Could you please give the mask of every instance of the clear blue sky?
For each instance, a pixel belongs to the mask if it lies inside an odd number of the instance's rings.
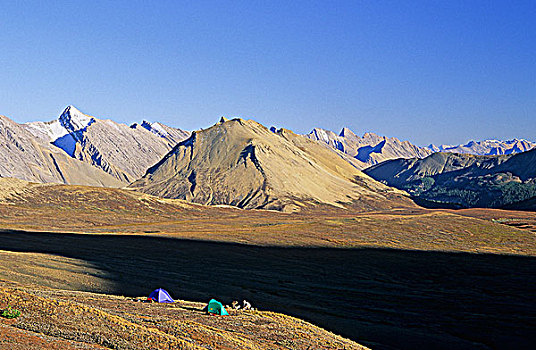
[[[268,126],[286,127],[300,133],[308,133],[314,126],[338,131],[345,125],[359,134],[369,131],[409,140],[420,145],[432,143],[460,143],[472,139],[521,137],[536,141],[536,1],[432,1],[249,1],[23,1],[3,1],[0,7],[0,112],[19,122],[54,119],[67,104],[73,104],[85,113],[126,123],[147,119],[190,130],[210,126],[222,116],[252,118]]]

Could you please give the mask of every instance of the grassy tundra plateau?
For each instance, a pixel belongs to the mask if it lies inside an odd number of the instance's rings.
[[[296,213],[200,206],[177,200],[166,200],[133,191],[76,186],[45,185],[2,179],[4,191],[0,195],[0,276],[1,282],[0,307],[15,306],[24,311],[21,318],[2,322],[1,347],[10,348],[10,339],[55,343],[58,348],[135,348],[145,341],[164,344],[175,341],[182,346],[228,348],[359,348],[358,343],[374,348],[391,349],[423,347],[448,349],[529,348],[534,342],[535,289],[536,241],[531,213],[494,210],[428,210],[417,207],[403,198],[382,206],[363,203],[346,209],[327,206],[305,207]],[[243,297],[259,308],[298,317],[356,342],[342,338],[290,317],[268,312],[241,314],[235,317],[210,319],[199,312],[202,303],[214,296],[225,303]],[[171,307],[135,303],[128,298],[147,294],[156,287],[167,288],[175,298],[185,300]],[[200,337],[193,339],[183,324],[194,324]],[[85,321],[94,317],[114,325],[107,328]],[[75,319],[85,322],[87,330],[78,330]],[[305,329],[301,336],[289,337],[300,327]],[[48,312],[38,305],[54,305]]]

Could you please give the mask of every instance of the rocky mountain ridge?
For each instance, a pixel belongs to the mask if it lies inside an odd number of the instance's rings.
[[[254,121],[238,119],[228,120],[224,118],[213,127],[192,134],[163,124],[145,121],[128,126],[111,120],[99,119],[83,113],[69,105],[56,120],[45,122],[16,123],[6,117],[0,117],[0,148],[1,154],[0,177],[13,177],[29,181],[119,187],[131,184],[133,188],[160,196],[185,199],[204,204],[227,204],[244,208],[280,209],[298,207],[306,203],[325,203],[340,205],[365,197],[380,198],[387,189],[359,171],[387,160],[398,159],[373,168],[368,172],[387,184],[421,195],[421,188],[432,189],[427,185],[435,177],[447,178],[446,173],[463,172],[471,168],[471,179],[493,184],[494,190],[488,193],[501,193],[506,187],[521,190],[512,183],[522,182],[524,192],[528,187],[525,179],[505,168],[500,185],[495,180],[489,182],[490,174],[482,174],[482,169],[498,169],[499,163],[508,160],[508,156],[533,147],[531,142],[524,140],[471,142],[461,148],[465,152],[508,154],[485,160],[469,155],[433,155],[434,150],[442,149],[457,150],[457,146],[422,148],[405,141],[369,133],[359,136],[346,127],[338,135],[328,130],[316,128],[308,135],[297,135],[286,129],[268,129]],[[466,196],[479,197],[480,190],[469,191],[459,188],[461,178],[457,175],[454,182],[443,182],[442,192],[462,191]],[[460,206],[489,205],[483,200],[470,199]],[[499,202],[491,206],[508,205],[511,201]],[[530,199],[524,195],[513,197],[520,200]],[[415,181],[426,181],[414,189]],[[463,175],[462,179],[469,181],[469,175]],[[485,181],[478,177],[486,175]]]
[[[73,106],[68,106],[63,112],[58,119],[48,122],[34,122],[22,124],[27,130],[44,143],[50,143],[62,150],[73,158],[89,164],[104,171],[125,184],[132,182],[143,175],[148,168],[156,163],[175,145],[184,138],[188,137],[189,133],[182,130],[169,127],[159,123],[151,123],[144,121],[141,125],[135,124],[129,126],[109,120],[103,120],[92,117],[81,112]]]
[[[124,184],[105,172],[86,163],[81,162],[71,157],[62,150],[49,143],[44,142],[23,126],[4,116],[0,116],[0,177],[10,177],[35,182],[52,182],[70,184],[79,184],[96,186],[119,187]]]
[[[84,114],[73,106],[68,106],[57,119],[46,122],[39,121],[19,124],[4,116],[0,116],[0,161],[0,177],[12,177],[29,181],[116,187],[124,186],[142,176],[148,168],[156,163],[174,146],[183,139],[189,136],[189,132],[169,127],[162,124],[143,121],[141,125],[135,124],[129,126],[108,120],[103,120]]]
[[[479,155],[505,155],[525,152],[535,148],[536,146],[536,142],[532,142],[527,140],[514,138],[516,139],[503,141],[499,140],[470,141],[466,144],[454,145],[443,145],[437,146],[432,144],[426,147],[434,152],[444,152]]]
[[[338,135],[331,131],[319,128],[314,128],[306,137],[323,143],[346,154],[354,159],[354,163],[359,169],[363,169],[386,160],[400,158],[414,158],[412,157],[424,158],[433,152],[426,148],[416,146],[407,141],[401,141],[397,138],[391,137],[380,136],[373,133],[366,133],[361,137],[357,136],[354,132],[347,128],[343,128]]]
[[[536,142],[520,139],[505,140],[495,140],[471,141],[465,144],[455,145],[443,145],[437,146],[433,144],[426,147],[420,147],[413,144],[408,141],[401,141],[394,137],[390,137],[380,136],[374,133],[369,132],[365,133],[361,137],[356,135],[353,131],[348,128],[344,127],[339,134],[333,132],[322,128],[315,128],[308,134],[304,136],[325,144],[348,155],[354,159],[353,164],[360,169],[364,169],[387,160],[401,158],[424,158],[433,153],[440,152],[456,153],[478,155],[503,155],[520,153],[536,148]]]

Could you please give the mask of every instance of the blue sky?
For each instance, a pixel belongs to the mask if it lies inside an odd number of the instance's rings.
[[[190,130],[206,127],[216,122],[220,116],[252,118],[268,126],[285,127],[303,134],[318,126],[338,132],[345,125],[359,134],[370,131],[411,141],[420,145],[432,143],[460,143],[472,139],[521,137],[536,141],[536,1],[355,1],[101,1],[4,1],[0,6],[0,112],[19,122],[54,119],[67,104],[73,104],[85,113],[126,123],[147,119]]]

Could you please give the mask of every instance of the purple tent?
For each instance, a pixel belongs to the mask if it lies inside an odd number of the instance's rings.
[[[149,297],[157,302],[162,303],[173,303],[174,301],[166,290],[160,288],[155,290],[149,295]]]

